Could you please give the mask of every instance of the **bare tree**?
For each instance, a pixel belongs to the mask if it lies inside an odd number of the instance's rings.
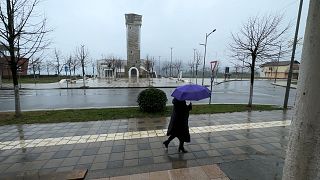
[[[170,62],[166,61],[162,63],[162,71],[164,71],[166,76],[167,78],[168,76],[168,71],[170,67]]]
[[[201,53],[198,51],[196,51],[195,56],[195,69],[196,83],[197,85],[198,70],[199,65],[201,65],[202,57]]]
[[[88,57],[88,49],[86,49],[84,45],[82,45],[76,49],[76,59],[78,59],[80,61],[82,69],[83,83],[83,88],[85,88],[86,87],[85,82],[86,79],[85,74],[86,76],[85,71],[85,66],[87,65]]]
[[[92,78],[96,77],[95,76],[95,70],[96,64],[94,60],[91,60],[92,72]]]
[[[73,76],[75,79],[75,74],[76,70],[80,67],[81,63],[79,60],[71,55],[69,57],[68,63],[70,68],[69,71],[71,77],[71,73],[73,70]]]
[[[195,65],[194,60],[190,60],[187,65],[190,69],[190,78],[193,78],[194,76],[194,69]]]
[[[54,65],[55,71],[58,76],[60,76],[63,69],[64,63],[62,61],[62,56],[60,51],[56,49],[54,51],[54,57],[55,61]]]
[[[69,68],[67,69],[69,72],[69,77],[71,80],[71,76],[72,68],[71,70],[72,66],[72,63],[73,59],[72,55],[68,55],[70,56],[67,58],[66,66]],[[66,74],[67,76],[67,71]]]
[[[41,17],[35,15],[35,8],[38,4],[40,0],[2,0],[0,3],[0,44],[4,47],[8,54],[0,50],[0,52],[4,57],[7,61],[10,66],[12,77],[14,89],[15,99],[15,116],[17,117],[21,116],[21,112],[19,90],[17,74],[18,69],[22,67],[24,63],[27,63],[28,59],[34,54],[44,49],[48,45],[48,41],[45,40],[45,35],[48,31],[46,29],[46,19],[44,18],[38,19]],[[33,18],[36,20],[31,20]],[[38,20],[40,21],[36,22]]]
[[[152,56],[151,58],[148,54],[146,57],[145,63],[144,61],[144,65],[147,71],[147,77],[150,78],[150,74],[152,70],[154,65],[154,61],[152,60]]]
[[[40,66],[41,66],[42,59],[39,58],[41,57],[37,57],[35,58],[33,57],[29,59],[29,65],[28,63],[30,71],[32,71],[33,76],[34,80],[34,83],[36,78],[36,73],[38,70],[38,73],[41,68]],[[40,76],[40,73],[39,74]]]
[[[277,45],[284,41],[285,34],[289,28],[289,25],[281,28],[282,16],[270,16],[258,17],[249,18],[248,22],[244,24],[241,28],[239,33],[233,34],[232,32],[232,42],[230,45],[230,49],[232,56],[236,58],[240,57],[244,57],[243,62],[250,66],[251,75],[250,80],[250,93],[249,98],[248,107],[252,107],[252,103],[253,89],[255,69],[259,62],[262,62],[266,60],[270,60],[274,59],[278,57],[279,49]]]
[[[117,58],[116,57],[115,66],[117,70],[117,77],[121,78],[121,70],[124,66],[124,62],[120,59],[122,58]]]
[[[177,61],[173,62],[173,67],[176,69],[177,73],[176,72],[177,75],[175,76],[179,77],[179,74],[183,66],[182,61],[180,60],[175,60]]]
[[[53,65],[52,65],[51,61],[46,61],[45,63],[45,67],[48,77],[50,73],[50,69],[51,69]]]

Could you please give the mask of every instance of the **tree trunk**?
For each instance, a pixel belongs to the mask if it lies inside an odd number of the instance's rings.
[[[21,115],[20,98],[19,91],[19,87],[17,75],[17,68],[12,67],[16,65],[15,64],[14,62],[12,65],[11,63],[11,67],[13,82],[14,89],[15,103],[15,115],[16,117],[20,117]],[[15,57],[11,57],[11,61],[15,62]]]
[[[253,91],[254,80],[255,66],[256,56],[254,55],[252,55],[252,63],[250,68],[251,68],[250,84],[250,91],[249,98],[248,107],[252,108],[250,107],[252,107]]]
[[[310,2],[304,41],[302,56],[302,61],[299,72],[300,73],[298,82],[297,101],[295,108],[295,115],[293,118],[290,132],[290,136],[287,150],[285,163],[283,171],[283,180],[320,179],[320,122],[320,98],[319,94],[320,90],[320,73],[319,71],[320,63],[319,59],[320,55],[320,33],[319,29],[320,21],[320,0],[311,0]]]
[[[82,67],[83,81],[83,86],[85,89],[86,84],[85,83],[85,75],[84,62],[82,62]]]
[[[196,76],[195,74],[196,78],[196,85],[197,83],[198,71],[198,65],[196,65]]]

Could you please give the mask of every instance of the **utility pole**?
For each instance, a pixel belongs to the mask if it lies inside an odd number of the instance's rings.
[[[295,52],[296,48],[298,34],[300,21],[302,8],[303,2],[303,0],[300,0],[300,3],[299,8],[297,21],[296,26],[295,34],[294,39],[292,52],[290,65],[289,70],[288,76],[286,89],[284,103],[283,108],[286,109],[287,109],[288,103],[289,93],[291,84],[292,74],[292,70],[295,56]]]
[[[204,76],[205,66],[206,52],[207,43],[207,39],[212,33],[216,31],[216,29],[214,29],[214,30],[209,33],[210,34],[206,33],[205,44],[201,44],[199,45],[204,45],[205,49],[204,54],[203,69],[202,78],[202,87],[204,84]]]
[[[161,73],[160,60],[161,56],[159,56],[159,72],[158,76],[162,75],[161,74]]]
[[[197,49],[193,48],[194,53],[193,62],[193,66],[192,77],[193,80],[194,76],[194,66],[198,63],[196,62],[195,58],[195,54],[196,50]],[[195,62],[196,64],[194,64]]]
[[[243,79],[243,75],[244,63],[244,58],[242,61],[242,68],[241,77],[241,81]]]
[[[169,48],[171,49],[171,55],[170,68],[170,77],[172,77],[172,51],[173,47]]]

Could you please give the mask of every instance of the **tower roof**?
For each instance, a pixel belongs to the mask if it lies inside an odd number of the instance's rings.
[[[135,14],[133,13],[128,13],[130,14],[125,14],[126,24],[127,26],[128,24],[141,25],[142,23],[142,15]]]

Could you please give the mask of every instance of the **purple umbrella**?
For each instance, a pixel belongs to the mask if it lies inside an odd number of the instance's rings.
[[[179,100],[194,100],[196,101],[210,97],[211,93],[211,91],[206,87],[194,84],[189,84],[183,86],[177,87],[171,95],[173,97],[174,97]]]

